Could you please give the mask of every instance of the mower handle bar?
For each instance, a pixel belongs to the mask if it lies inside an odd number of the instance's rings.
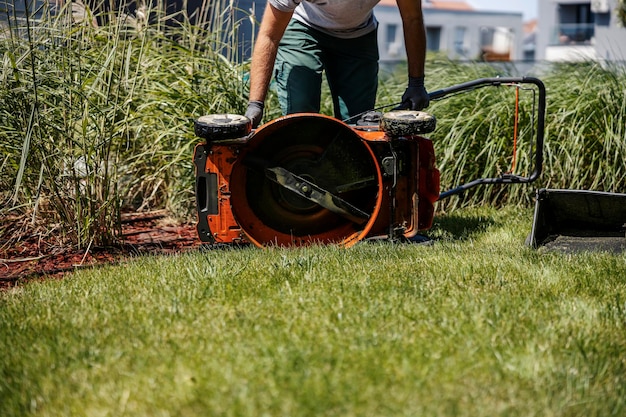
[[[438,100],[450,95],[483,87],[522,84],[532,84],[536,86],[538,90],[537,126],[535,147],[534,164],[534,168],[530,176],[526,177],[513,174],[504,174],[497,178],[483,178],[477,179],[439,194],[439,200],[461,193],[476,186],[488,184],[507,184],[530,183],[538,179],[542,172],[543,160],[543,147],[545,128],[546,98],[546,91],[544,83],[536,77],[494,77],[492,78],[483,78],[452,86],[429,93],[430,100]]]

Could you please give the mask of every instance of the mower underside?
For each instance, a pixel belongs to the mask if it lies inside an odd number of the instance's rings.
[[[384,121],[394,129],[393,136],[379,129],[379,125],[351,126],[330,117],[317,114],[296,114],[282,117],[266,124],[253,133],[242,138],[224,138],[224,126],[231,119],[236,121],[237,117],[224,116],[198,123],[200,133],[207,141],[197,146],[195,152],[198,231],[201,241],[220,243],[248,242],[257,245],[299,246],[315,243],[334,243],[349,247],[362,239],[384,236],[394,239],[411,239],[421,230],[428,229],[432,223],[435,203],[439,195],[439,172],[436,167],[432,142],[418,134],[434,130],[434,118],[417,112],[390,114]],[[213,133],[207,128],[216,122],[221,128]]]

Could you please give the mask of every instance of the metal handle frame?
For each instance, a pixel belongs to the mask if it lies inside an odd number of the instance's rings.
[[[469,189],[480,185],[493,184],[509,184],[530,183],[538,179],[542,172],[543,162],[543,148],[545,128],[546,100],[546,91],[544,83],[536,77],[495,77],[493,78],[483,78],[456,85],[432,92],[429,95],[431,100],[436,100],[445,98],[452,95],[473,90],[484,87],[497,87],[505,85],[526,84],[531,84],[536,86],[538,91],[537,126],[535,146],[534,165],[532,173],[527,177],[511,174],[504,174],[496,178],[482,178],[474,180],[439,194],[439,201],[454,195],[462,193]]]

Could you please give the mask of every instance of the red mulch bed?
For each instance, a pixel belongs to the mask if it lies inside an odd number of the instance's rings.
[[[50,242],[40,234],[33,234],[21,237],[16,243],[9,245],[0,241],[0,290],[5,290],[30,280],[45,278],[60,278],[65,274],[77,269],[122,262],[129,257],[150,254],[172,254],[198,249],[202,244],[197,235],[195,224],[181,224],[170,221],[164,212],[125,214],[122,219],[123,244],[109,247],[92,247],[87,250],[79,250]]]

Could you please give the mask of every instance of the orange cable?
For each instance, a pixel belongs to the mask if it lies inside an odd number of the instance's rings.
[[[516,169],[517,160],[516,155],[517,157],[517,147],[518,135],[519,113],[519,86],[516,86],[515,95],[515,111],[514,126],[513,149],[512,165],[509,173],[514,173]]]

